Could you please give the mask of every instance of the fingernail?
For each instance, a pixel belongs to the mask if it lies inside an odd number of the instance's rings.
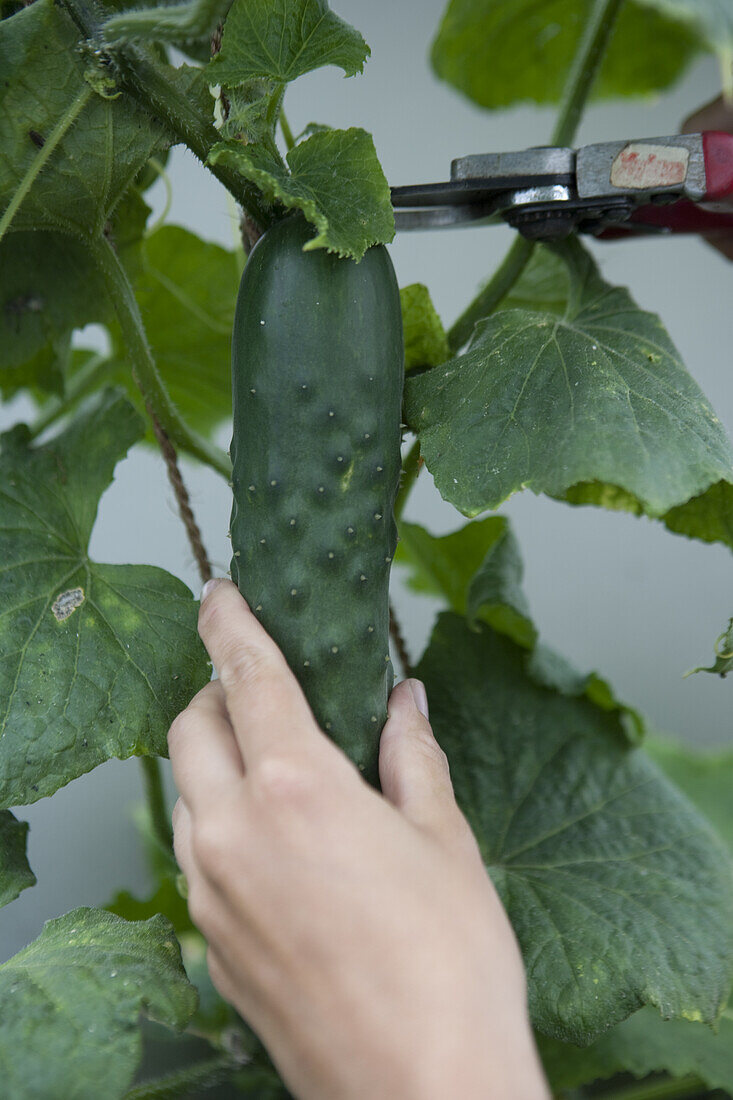
[[[222,581],[222,578],[210,578],[203,586],[200,597],[200,601],[203,602]]]
[[[426,690],[424,685],[419,679],[411,678],[408,681],[413,700],[417,708],[426,719],[429,719],[429,711]]]

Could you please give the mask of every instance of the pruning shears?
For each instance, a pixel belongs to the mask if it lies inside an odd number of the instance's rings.
[[[391,191],[397,229],[402,230],[508,223],[530,240],[554,240],[578,232],[608,239],[646,234],[680,232],[711,234],[733,230],[733,135],[719,131],[606,142],[579,147],[535,147],[523,151],[469,155],[453,160],[448,182],[394,187]]]

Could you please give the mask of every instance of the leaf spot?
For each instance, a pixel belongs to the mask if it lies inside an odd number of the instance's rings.
[[[52,606],[52,613],[58,622],[66,620],[85,600],[84,588],[78,587],[66,591],[62,593],[57,597]]]

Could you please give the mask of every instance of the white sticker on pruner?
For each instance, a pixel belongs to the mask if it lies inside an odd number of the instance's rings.
[[[689,149],[680,146],[660,145],[640,143],[631,143],[621,150],[614,159],[609,180],[612,186],[625,189],[643,189],[678,185],[685,181],[689,158]]]

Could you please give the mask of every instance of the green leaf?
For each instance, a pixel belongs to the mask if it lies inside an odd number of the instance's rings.
[[[88,560],[87,548],[101,493],[110,484],[115,464],[141,435],[142,421],[128,402],[111,392],[43,447],[29,448],[21,428],[4,437],[0,461],[0,562],[0,737],[0,806],[32,803],[110,758],[166,753],[166,733],[171,721],[209,677],[206,655],[196,633],[196,604],[184,584],[161,569],[142,565],[101,565]]]
[[[204,242],[193,233],[175,226],[164,226],[146,238],[141,252],[139,273],[135,283],[135,292],[156,364],[171,397],[184,420],[198,431],[208,433],[223,421],[231,418],[231,336],[239,273],[236,255],[216,244]],[[139,393],[133,381],[124,343],[115,325],[113,335],[117,367],[113,380],[127,388],[131,399],[142,408]]]
[[[254,79],[266,80],[273,86],[284,85],[313,70],[328,65],[337,65],[347,77],[362,72],[364,63],[371,51],[358,32],[330,11],[326,0],[234,0],[225,23],[220,51],[210,63],[211,82],[234,88]]]
[[[724,430],[694,380],[689,376],[657,316],[637,309],[626,289],[606,285],[592,260],[576,240],[541,249],[545,254],[554,252],[567,264],[567,303],[561,316],[552,309],[503,308],[477,325],[468,351],[443,365],[407,378],[405,408],[409,424],[420,437],[422,453],[443,497],[469,516],[497,506],[516,491],[527,488],[576,503],[629,507],[657,518],[721,480],[733,480],[733,452]]]
[[[715,642],[715,660],[712,666],[701,666],[694,668],[690,672],[706,672],[716,674],[723,678],[733,670],[733,618],[730,618],[726,632],[722,632]]]
[[[499,108],[520,102],[553,103],[559,102],[568,72],[593,0],[544,0],[539,5],[533,0],[450,0],[432,48],[431,59],[435,73],[482,107]],[[670,86],[680,77],[701,46],[696,36],[671,18],[631,0],[625,0],[615,31],[593,89],[593,97],[648,95]],[[697,0],[686,0],[689,7],[697,6]]]
[[[518,545],[505,517],[492,517],[471,523],[447,535],[436,537],[419,525],[402,522],[399,529],[400,539],[395,556],[395,564],[409,568],[408,586],[415,591],[443,597],[448,607],[473,620],[480,619],[524,646],[532,647],[536,639],[536,631],[530,619],[528,605],[521,587],[523,568]]]
[[[733,855],[733,758],[733,752],[729,749],[721,751],[700,751],[678,742],[671,738],[657,734],[649,737],[645,743],[645,750],[658,767],[674,782],[710,821]]]
[[[558,1039],[587,1043],[646,1003],[656,1005],[663,1016],[715,1021],[728,995],[733,957],[733,878],[729,856],[703,818],[647,758],[620,738],[617,717],[598,709],[585,699],[569,697],[537,685],[527,670],[528,653],[482,624],[477,633],[455,614],[442,614],[416,674],[426,682],[435,734],[449,757],[455,790],[517,933],[527,967],[531,1015],[537,1029]]]
[[[29,826],[26,822],[19,822],[9,810],[1,810],[0,815],[0,907],[3,907],[18,897],[22,890],[35,885],[37,880],[28,863],[26,853],[26,845]]]
[[[418,366],[437,366],[450,356],[446,334],[439,316],[433,304],[427,286],[416,282],[400,289],[403,324],[405,353],[405,370]]]
[[[196,1008],[196,995],[181,964],[180,952],[169,923],[161,916],[142,923],[129,923],[100,909],[80,908],[47,923],[39,937],[0,967],[0,1001],[6,1008],[0,1016],[0,1068],[5,1092],[15,1100],[57,1100],[58,1096],[81,1100],[116,1100],[129,1086],[142,1051],[138,1021],[140,1010],[171,1028],[183,1029]]]
[[[390,242],[394,235],[394,221],[388,184],[378,160],[371,135],[359,128],[317,132],[290,150],[287,156],[290,174],[276,155],[264,145],[215,145],[208,158],[211,164],[227,164],[259,187],[268,199],[281,201],[288,208],[299,209],[319,232],[305,247],[309,249],[323,247],[330,251],[359,260],[371,245]]]
[[[726,1010],[715,1033],[708,1025],[681,1020],[663,1020],[654,1008],[644,1008],[608,1032],[590,1046],[581,1049],[540,1035],[538,1045],[545,1069],[551,1085],[555,1090],[568,1089],[600,1079],[606,1079],[620,1073],[630,1073],[639,1078],[655,1072],[666,1072],[677,1078],[693,1073],[709,1088],[722,1088],[733,1092],[733,1014]]]
[[[93,94],[59,142],[25,196],[12,223],[14,231],[46,229],[83,237],[102,233],[114,207],[152,153],[168,143],[161,125],[126,97],[110,100]],[[68,16],[51,0],[39,0],[0,23],[0,70],[4,74],[0,89],[0,147],[4,150],[0,166],[0,210],[7,205],[44,151],[37,144],[49,140],[54,127],[90,89],[84,78],[84,65],[78,51],[78,32]]]
[[[140,899],[125,890],[117,892],[111,902],[103,907],[108,911],[130,921],[145,920],[158,914],[164,915],[170,922],[175,931],[179,934],[189,931],[193,928],[185,901],[176,888],[175,882],[170,877],[161,881],[154,892],[148,897]]]

